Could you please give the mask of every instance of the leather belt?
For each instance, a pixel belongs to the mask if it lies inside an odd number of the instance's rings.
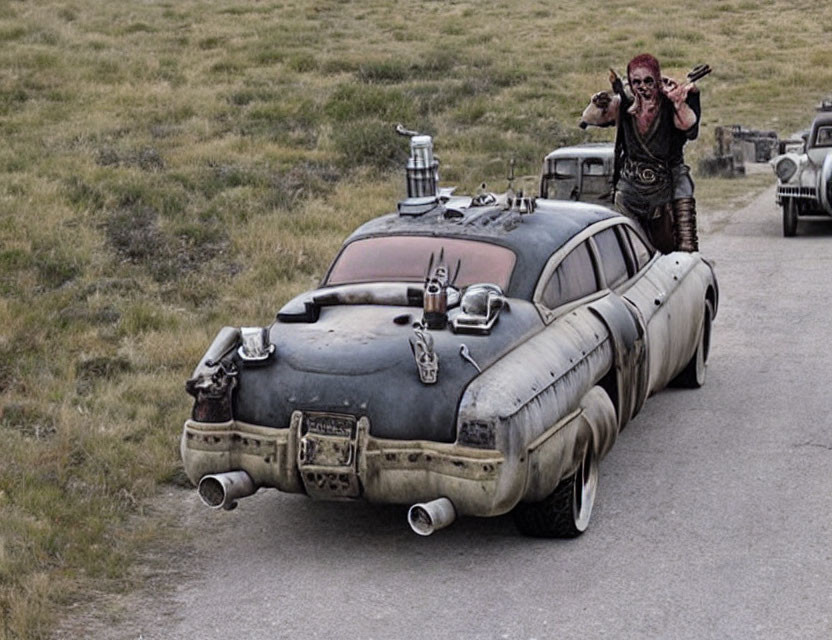
[[[627,160],[624,165],[622,173],[627,179],[646,185],[657,185],[669,182],[669,173],[665,168],[653,164],[635,161]]]

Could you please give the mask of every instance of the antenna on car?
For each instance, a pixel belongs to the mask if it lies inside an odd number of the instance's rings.
[[[433,269],[434,260],[436,255],[432,252],[431,253],[429,261],[425,275],[425,280],[426,284],[429,279]],[[442,257],[440,253],[440,262]]]

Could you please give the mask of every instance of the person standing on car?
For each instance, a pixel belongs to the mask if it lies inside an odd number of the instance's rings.
[[[583,123],[598,126],[617,126],[614,186],[616,208],[641,224],[653,244],[664,253],[675,251],[698,251],[698,241],[693,183],[688,166],[684,164],[683,148],[686,142],[698,136],[701,111],[698,88],[692,83],[682,84],[662,76],[658,60],[650,54],[642,54],[632,59],[627,66],[627,76],[632,96],[626,92],[617,76],[611,71],[614,94],[604,91],[594,94],[582,117]]]

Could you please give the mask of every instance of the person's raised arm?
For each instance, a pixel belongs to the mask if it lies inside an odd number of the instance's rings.
[[[689,103],[688,99],[689,95],[699,92],[694,83],[689,83],[680,85],[674,80],[668,78],[663,84],[662,89],[663,93],[669,98],[673,105],[674,109],[674,124],[676,128],[682,131],[689,131],[697,124],[698,120],[697,114]]]

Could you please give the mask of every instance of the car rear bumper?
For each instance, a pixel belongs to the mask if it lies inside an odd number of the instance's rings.
[[[369,424],[365,417],[360,419],[352,437],[337,437],[303,433],[301,412],[294,412],[288,429],[275,429],[234,421],[223,423],[206,423],[189,420],[185,423],[181,443],[181,453],[187,475],[195,485],[205,475],[237,470],[247,471],[257,486],[273,487],[286,492],[305,493],[314,499],[329,500],[361,498],[374,502],[408,504],[445,496],[452,501],[459,515],[490,516],[505,512],[508,508],[498,499],[505,469],[505,458],[500,451],[418,440],[402,441],[376,438],[369,434]]]

